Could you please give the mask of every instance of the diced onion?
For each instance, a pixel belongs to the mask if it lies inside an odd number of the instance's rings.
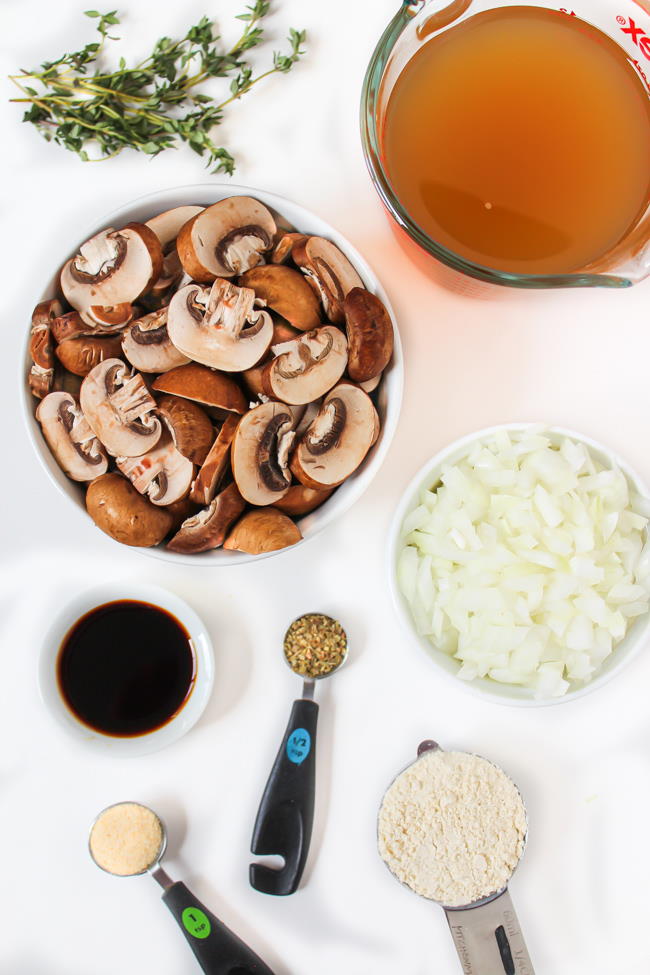
[[[510,433],[502,430],[471,447],[463,459],[443,468],[439,483],[420,492],[418,503],[403,520],[397,571],[399,587],[409,605],[418,632],[459,662],[458,677],[467,680],[482,678],[532,689],[538,697],[556,697],[591,680],[637,618],[648,613],[650,594],[650,545],[647,531],[650,501],[635,495],[619,467],[605,468],[584,445],[565,438],[555,444],[538,429]]]

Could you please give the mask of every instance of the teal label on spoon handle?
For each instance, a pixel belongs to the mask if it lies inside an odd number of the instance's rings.
[[[308,731],[303,728],[298,728],[291,733],[287,741],[286,750],[287,756],[292,763],[299,765],[308,757],[311,749],[311,737]]]

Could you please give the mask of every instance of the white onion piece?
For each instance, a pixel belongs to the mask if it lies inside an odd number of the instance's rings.
[[[420,492],[418,503],[404,518],[397,569],[398,585],[410,607],[418,632],[460,663],[459,677],[466,680],[483,678],[533,689],[538,697],[556,697],[592,679],[637,617],[647,614],[650,596],[650,546],[647,529],[650,513],[650,501],[631,491],[625,475],[616,467],[607,470],[584,445],[564,437],[558,446],[537,430],[509,433],[503,430],[472,446],[462,460],[443,468],[439,484]]]

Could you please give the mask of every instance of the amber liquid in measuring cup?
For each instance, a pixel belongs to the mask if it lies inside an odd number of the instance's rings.
[[[526,274],[558,274],[582,269],[609,252],[632,228],[650,201],[650,99],[639,74],[621,48],[605,34],[575,16],[539,7],[508,6],[479,13],[428,40],[404,67],[391,92],[380,133],[383,162],[394,191],[405,210],[428,236],[460,256],[492,268]]]

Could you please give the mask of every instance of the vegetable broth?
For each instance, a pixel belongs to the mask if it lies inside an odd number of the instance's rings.
[[[412,219],[434,240],[462,257],[486,266],[517,273],[564,273],[580,269],[607,253],[633,227],[650,201],[650,100],[641,79],[623,50],[609,37],[577,17],[544,8],[515,6],[484,11],[433,37],[408,61],[391,92],[380,134],[383,163],[396,196]]]

